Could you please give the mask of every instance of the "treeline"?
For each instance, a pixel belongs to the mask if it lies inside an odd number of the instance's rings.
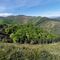
[[[43,29],[36,26],[30,23],[31,24],[27,23],[29,24],[21,24],[23,25],[17,24],[11,24],[5,25],[7,24],[0,25],[0,41],[4,42],[15,43],[26,44],[24,43],[33,44],[47,44],[51,43],[58,42],[60,41],[60,37],[58,35],[52,34],[44,30]]]

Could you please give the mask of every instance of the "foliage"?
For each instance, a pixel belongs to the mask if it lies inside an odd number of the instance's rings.
[[[49,43],[58,42],[60,38],[59,37],[58,35],[52,34],[43,29],[38,27],[33,24],[29,23],[31,24],[27,23],[29,24],[21,24],[23,25],[17,24],[12,24],[6,25],[8,24],[4,25],[6,26],[2,25],[0,27],[3,27],[1,29],[1,33],[0,34],[1,34],[3,38],[0,40],[3,40],[1,41],[6,40],[6,42],[10,41],[11,43],[13,40],[14,43],[18,42],[16,43],[25,43],[34,44],[38,44]]]
[[[60,48],[57,47],[60,47],[60,43],[58,44],[54,44],[52,45],[53,44],[47,45],[49,44],[45,45],[46,44],[42,45],[29,45],[23,44],[25,45],[16,44],[12,43],[14,44],[9,43],[11,44],[5,43],[0,43],[0,60],[60,60],[60,53],[59,55],[60,51]],[[57,55],[56,53],[57,51]],[[53,48],[52,49],[52,47],[53,47]],[[48,48],[48,49],[47,50],[47,48]]]
[[[35,44],[39,44],[42,43],[40,44],[45,43],[49,43],[56,42],[53,40],[58,40],[56,39],[60,36],[52,34],[51,34],[41,28],[39,28],[31,24],[26,24],[28,25],[24,24],[26,25],[21,25],[17,30],[15,27],[16,31],[10,34],[10,38],[14,41],[12,42],[24,43]]]
[[[57,42],[60,41],[60,35],[54,34],[51,31],[49,32],[49,31],[46,30],[44,28],[42,28],[36,25],[36,23],[40,22],[41,24],[44,21],[49,18],[45,18],[45,17],[43,18],[42,17],[34,17],[34,18],[32,18],[33,20],[37,22],[33,23],[33,21],[32,22],[31,21],[25,24],[18,24],[17,23],[15,24],[15,23],[11,23],[11,24],[10,23],[8,24],[9,21],[8,21],[8,19],[5,20],[4,22],[6,22],[5,24],[0,24],[0,35],[1,35],[1,40],[2,42],[8,42],[11,43],[11,42],[14,42],[14,43],[21,43],[21,44],[28,43],[28,44],[45,44],[48,43],[49,44],[49,43],[54,43],[54,42]],[[13,22],[11,19],[10,22],[12,21]],[[38,21],[35,20],[37,19]],[[50,21],[50,20],[49,20]],[[51,33],[50,32],[51,32]]]

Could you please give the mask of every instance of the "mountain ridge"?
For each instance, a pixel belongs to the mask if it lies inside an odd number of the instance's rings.
[[[60,24],[60,20],[56,18],[51,19],[53,18],[51,18],[38,16],[39,17],[33,16],[28,16],[22,15],[18,15],[16,16],[12,16],[4,17],[0,17],[0,23],[3,24],[1,23],[6,24],[6,23],[9,24],[17,24],[15,23],[19,24],[23,24],[30,23],[35,24],[35,25],[44,29],[50,32],[51,33],[52,32],[58,34],[60,34],[59,31],[60,33],[60,26],[59,28]]]

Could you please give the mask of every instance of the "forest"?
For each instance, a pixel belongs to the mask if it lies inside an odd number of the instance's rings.
[[[40,28],[32,24],[27,23],[29,24],[27,24],[17,25],[19,24],[11,25],[10,24],[6,25],[7,24],[0,25],[0,30],[1,28],[0,33],[1,38],[0,36],[1,41],[0,39],[1,42],[12,43],[16,43],[25,44],[23,43],[30,44],[46,44],[58,42],[60,41],[59,38],[60,40],[60,36],[52,33],[47,32],[47,31],[42,28]]]

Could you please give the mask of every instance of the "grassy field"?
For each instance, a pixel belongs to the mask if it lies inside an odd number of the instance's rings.
[[[18,44],[14,43],[16,44],[12,43],[0,43],[0,60],[45,60],[43,59],[48,60],[60,60],[60,43],[46,44],[40,45],[36,45],[22,44]]]

